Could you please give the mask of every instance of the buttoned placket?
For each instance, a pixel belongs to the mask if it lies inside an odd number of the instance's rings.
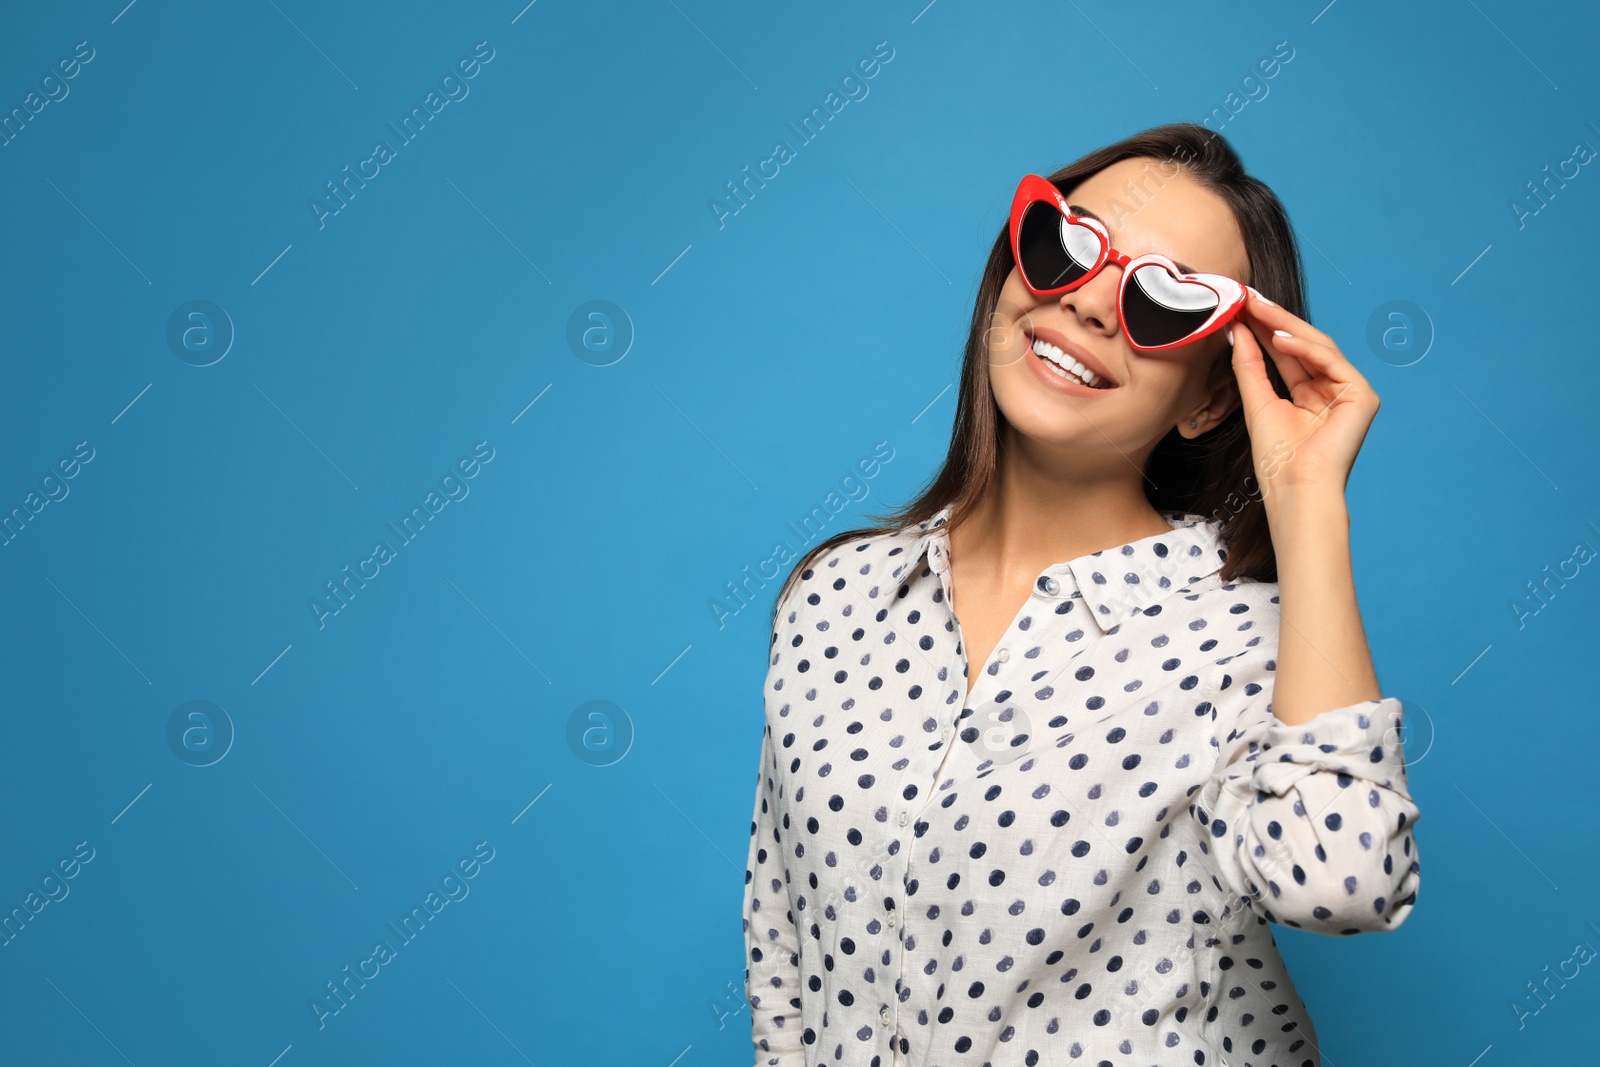
[[[906,777],[915,776],[920,804],[930,801],[956,747],[950,743],[966,710],[1008,687],[1009,678],[997,678],[991,690],[983,676],[972,685],[970,696],[958,706],[951,702],[942,706],[938,748],[925,746],[908,767]],[[878,1004],[878,1017],[888,1048],[890,1062],[903,1065],[907,1058],[896,1040],[896,1009],[912,995],[906,981],[906,943],[914,940],[906,928],[910,921],[899,921],[895,896],[882,896],[884,950],[896,954],[893,1005]],[[1012,661],[1016,624],[1031,613],[1055,610],[1066,597],[1082,598],[1085,594],[1071,563],[1057,563],[1036,576],[1027,602],[1012,619],[992,656],[1001,664]],[[912,551],[912,557],[895,570],[893,578],[903,582],[908,574],[917,574],[918,561],[926,549],[926,562],[944,591],[944,609],[955,619],[954,599],[951,594],[949,535],[944,514],[934,519]],[[899,886],[899,904],[904,904],[904,893],[912,875],[918,836],[911,832],[899,838],[901,846],[893,857],[883,856],[882,886]],[[1081,600],[1088,617],[1085,626],[1103,633],[1111,621],[1095,615],[1090,600]],[[895,827],[912,827],[915,817],[908,805],[891,814]],[[958,686],[966,682],[958,673],[959,661],[954,661],[947,676]],[[985,673],[989,664],[978,664],[977,670]],[[969,661],[965,669],[974,670]]]
[[[929,549],[930,568],[940,580],[946,610],[950,610],[953,603],[949,576],[948,537],[941,521],[940,528],[933,533]],[[942,713],[951,717],[941,725],[940,738],[948,746],[948,742],[954,730],[954,722],[958,712],[950,711],[950,705],[946,704]]]
[[[948,717],[940,726],[941,745],[928,773],[920,774],[919,795],[926,801],[934,795],[936,784],[947,766],[954,747],[950,743],[960,716],[974,702],[969,698],[957,709],[953,703],[945,705],[942,714]],[[947,532],[941,517],[929,533],[926,545],[929,569],[941,583],[944,607],[954,617]],[[885,922],[898,956],[898,972],[895,987],[897,999],[903,1002],[911,993],[905,983],[906,965],[905,940],[907,935],[890,910]],[[1059,599],[1064,585],[1056,576],[1067,565],[1059,563],[1037,578],[1029,595],[1047,601]],[[889,1040],[892,1061],[898,1063],[905,1060],[895,1039],[894,1010],[888,1005],[881,1005],[879,1013],[880,1021]],[[903,864],[900,885],[909,880],[915,859],[916,838],[914,833],[906,837],[900,854]],[[1009,627],[994,655],[1000,664],[1009,662],[1013,653],[1006,642],[1014,636]],[[909,809],[902,809],[895,818],[896,825],[908,828],[914,817]],[[980,678],[973,686],[970,697],[979,698],[984,679]],[[1012,623],[1027,615],[1027,610],[1020,610]],[[986,663],[976,669],[985,670]]]
[[[932,534],[928,548],[930,567],[940,578],[946,607],[954,618],[947,533],[941,529]],[[1068,563],[1057,563],[1037,576],[1030,592],[1030,597],[1050,601],[1061,599],[1064,586],[1058,575],[1071,577]],[[1019,620],[1030,614],[1025,607],[1017,612],[991,655],[999,664],[1008,664],[1013,654],[1012,645],[1016,637],[1014,630]],[[968,658],[967,671],[980,671],[980,676],[973,684],[962,708],[963,712],[982,700],[986,687],[988,662],[974,666]],[[947,741],[953,731],[953,723],[946,722],[941,729],[941,737]],[[998,678],[997,672],[994,692],[1007,688]],[[965,653],[965,641],[963,636],[963,649]]]
[[[956,720],[960,710],[947,703],[940,714],[946,717],[939,729],[940,746],[931,752],[924,750],[919,759],[911,765],[917,769],[918,796],[925,803],[934,795],[935,786],[949,759]],[[902,1003],[912,995],[906,983],[906,941],[909,936],[903,923],[898,921],[889,901],[884,902],[888,910],[885,926],[896,954],[897,971],[894,997]],[[941,583],[946,611],[951,604],[949,583],[947,542],[941,517],[928,535],[928,566]],[[882,1005],[878,1014],[889,1044],[890,1061],[896,1063],[907,1062],[896,1036],[894,1007]],[[903,835],[903,846],[899,853],[902,864],[899,881],[902,891],[912,875],[912,868],[917,859],[915,832]],[[903,808],[893,817],[896,826],[909,829],[914,821],[910,808]]]

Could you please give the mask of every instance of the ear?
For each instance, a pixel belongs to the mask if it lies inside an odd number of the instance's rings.
[[[1236,374],[1232,365],[1233,349],[1225,331],[1219,331],[1220,347],[1212,362],[1205,384],[1207,397],[1182,415],[1178,427],[1179,433],[1191,440],[1215,428],[1242,402]],[[1189,421],[1197,422],[1197,427],[1190,428]]]

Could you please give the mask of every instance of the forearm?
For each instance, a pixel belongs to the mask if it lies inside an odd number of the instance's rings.
[[[1268,519],[1277,562],[1281,620],[1272,705],[1273,717],[1291,726],[1307,722],[1324,711],[1382,697],[1358,608],[1350,553],[1348,509],[1342,494],[1281,492],[1267,500]]]

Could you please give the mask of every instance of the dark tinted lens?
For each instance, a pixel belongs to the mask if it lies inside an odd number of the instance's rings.
[[[1025,210],[1019,229],[1020,268],[1025,278],[1036,290],[1048,290],[1071,284],[1079,280],[1093,267],[1100,250],[1097,235],[1086,227],[1069,224],[1057,208],[1048,203],[1036,202]]]
[[[1130,341],[1143,346],[1154,347],[1178,342],[1203,327],[1219,305],[1218,295],[1208,287],[1197,283],[1179,281],[1159,265],[1149,264],[1138,269],[1125,289],[1123,312]]]

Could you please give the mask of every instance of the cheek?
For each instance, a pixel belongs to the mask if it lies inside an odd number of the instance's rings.
[[[991,369],[1019,362],[1026,351],[1027,344],[1024,329],[1032,319],[1032,306],[1016,304],[1003,293],[990,315],[983,336]]]
[[[1026,322],[1029,314],[1038,310],[1041,306],[1040,301],[1018,281],[1016,273],[1014,269],[1000,291],[989,321],[991,328],[1004,324],[1012,324],[1017,327]]]
[[[1233,378],[1231,349],[1223,338],[1212,336],[1178,350],[1182,358],[1181,363],[1174,367],[1174,390],[1187,398],[1201,399],[1214,385],[1225,383]]]

